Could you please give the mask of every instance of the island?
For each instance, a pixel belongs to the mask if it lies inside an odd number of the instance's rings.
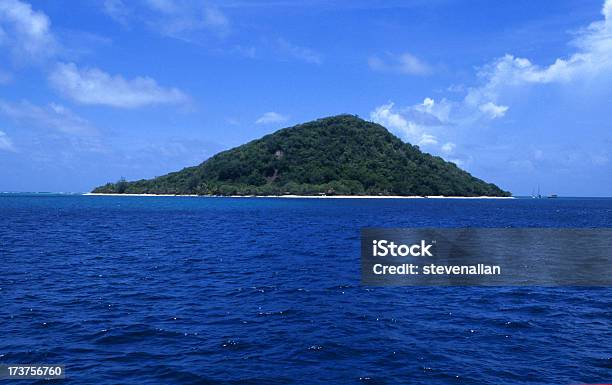
[[[324,118],[282,129],[258,139],[215,155],[196,166],[190,167],[155,178],[129,182],[124,179],[95,188],[91,193],[106,194],[211,195],[228,196],[407,196],[506,197],[512,195],[494,184],[485,182],[473,176],[453,163],[421,151],[418,146],[406,143],[379,124],[366,121],[354,115],[339,115]]]

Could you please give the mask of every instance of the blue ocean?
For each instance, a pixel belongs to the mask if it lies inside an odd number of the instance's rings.
[[[572,384],[612,382],[612,288],[532,287],[365,287],[360,285],[360,228],[374,227],[612,227],[612,199],[441,200],[208,198],[202,197],[125,197],[37,194],[1,194],[0,199],[0,363],[39,363],[64,364],[67,378],[52,383],[87,384]]]

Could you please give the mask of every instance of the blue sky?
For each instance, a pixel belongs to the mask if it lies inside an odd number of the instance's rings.
[[[178,1],[160,0],[40,1],[0,0],[0,191],[84,191],[122,176],[131,179],[148,178],[196,164],[218,152],[290,125],[338,113],[351,113],[380,123],[405,140],[452,161],[476,175],[518,195],[530,194],[540,183],[543,193],[588,196],[612,196],[612,0],[602,1],[426,1]]]

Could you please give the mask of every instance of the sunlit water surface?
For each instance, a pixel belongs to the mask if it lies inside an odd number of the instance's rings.
[[[359,384],[562,384],[612,382],[612,288],[494,288],[412,287],[370,288],[360,287],[359,232],[362,227],[612,227],[612,199],[436,200],[365,200],[154,197],[101,197],[66,195],[0,194],[0,363],[60,363],[66,365],[67,383],[76,384]]]

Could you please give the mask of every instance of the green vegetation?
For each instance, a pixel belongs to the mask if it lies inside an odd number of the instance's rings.
[[[511,195],[496,186],[476,178],[441,158],[421,152],[418,147],[403,142],[380,125],[365,121],[353,115],[338,115],[283,129],[259,139],[218,154],[198,165],[152,179],[129,182],[123,180],[96,188],[93,192],[100,193],[200,194],[205,195],[282,195],[287,194],[310,195],[324,194],[331,195],[433,195],[460,196],[507,196]]]

